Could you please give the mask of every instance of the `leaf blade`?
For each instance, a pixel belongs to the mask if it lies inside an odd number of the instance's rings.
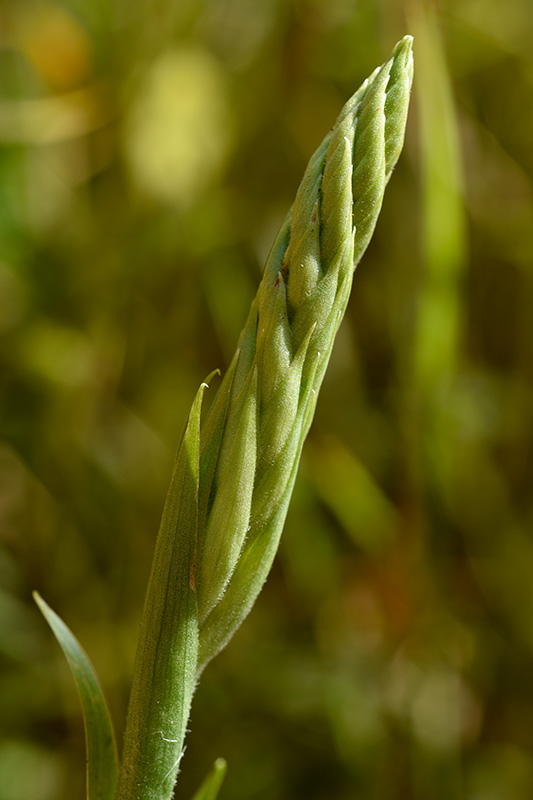
[[[226,773],[227,765],[226,761],[219,757],[215,762],[211,771],[201,785],[191,800],[216,800]]]
[[[51,629],[65,656],[74,678],[79,693],[82,706],[86,737],[87,763],[87,790],[88,800],[113,800],[117,781],[118,767],[118,759],[112,722],[101,684],[93,666],[83,648],[67,626],[37,592],[33,592],[33,598]]]
[[[117,791],[115,800],[171,800],[179,769],[195,685],[198,645],[198,615],[196,585],[196,562],[201,405],[207,382],[203,382],[196,394],[176,458],[157,539],[139,634]]]

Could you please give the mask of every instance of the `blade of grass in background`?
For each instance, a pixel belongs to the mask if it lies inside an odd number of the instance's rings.
[[[415,3],[409,17],[420,55],[421,67],[414,87],[417,100],[423,183],[423,270],[418,297],[417,320],[414,338],[414,371],[412,388],[423,429],[418,431],[423,447],[423,457],[430,467],[431,473],[446,495],[449,490],[453,442],[450,409],[456,377],[459,344],[462,330],[461,286],[467,261],[466,223],[462,194],[462,171],[458,127],[448,68],[435,13],[427,3]]]
[[[459,349],[463,326],[461,289],[467,260],[466,224],[462,193],[462,170],[458,126],[447,61],[435,12],[430,4],[415,2],[409,17],[417,42],[420,59],[420,68],[415,89],[418,111],[422,181],[422,268],[417,295],[413,348],[413,369],[411,387],[416,435],[413,451],[416,491],[422,538],[419,544],[421,556],[419,572],[426,572],[427,588],[437,608],[439,592],[434,583],[435,562],[433,545],[437,532],[427,503],[430,497],[447,507],[453,493],[456,432],[453,411],[456,395]],[[443,660],[437,659],[423,666],[420,685],[410,712],[413,726],[412,749],[413,799],[424,800],[431,794],[436,798],[460,797],[464,790],[460,756],[460,676]],[[436,612],[427,625],[439,625]]]

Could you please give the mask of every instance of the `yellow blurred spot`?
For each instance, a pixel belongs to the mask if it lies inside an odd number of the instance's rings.
[[[19,17],[19,46],[45,82],[55,91],[61,92],[73,89],[87,80],[91,71],[90,43],[87,34],[75,19],[58,5],[51,3],[42,3]]]
[[[109,118],[109,112],[105,109],[99,86],[94,83],[86,87],[60,95],[34,99],[0,101],[0,142],[19,142],[40,145],[45,145],[83,136],[105,125]]]
[[[147,73],[129,115],[126,131],[126,149],[134,178],[142,190],[158,199],[187,204],[210,182],[223,165],[227,156],[231,133],[230,117],[223,76],[219,65],[209,53],[200,49],[169,51],[158,58]]]

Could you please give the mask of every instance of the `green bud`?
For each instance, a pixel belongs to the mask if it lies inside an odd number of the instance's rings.
[[[345,106],[334,127],[310,161],[293,207],[271,252],[258,294],[260,300],[257,320],[256,359],[260,388],[265,381],[269,389],[263,393],[259,417],[259,443],[254,485],[249,531],[236,567],[220,602],[201,624],[199,670],[226,643],[247,614],[268,574],[281,532],[304,439],[311,423],[318,393],[337,331],[348,301],[354,269],[369,240],[379,214],[385,186],[400,151],[403,140],[412,75],[412,37],[406,37],[396,47],[391,58],[369,78]],[[281,279],[288,284],[287,314],[279,310],[273,316],[272,308],[277,308]],[[288,319],[295,357],[287,367],[289,349]],[[267,347],[270,342],[283,341],[283,363],[279,357],[279,346]],[[305,264],[310,264],[310,274],[305,274]],[[270,293],[273,298],[270,304],[265,298]],[[276,377],[274,382],[269,375],[270,370]],[[262,335],[268,329],[269,337]]]

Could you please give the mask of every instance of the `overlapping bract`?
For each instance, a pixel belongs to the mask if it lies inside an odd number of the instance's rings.
[[[348,301],[354,269],[370,239],[380,210],[384,190],[402,147],[412,76],[411,38],[406,36],[397,46],[390,60],[374,73],[344,107],[334,127],[312,157],[291,210],[274,245],[235,356],[222,385],[213,408],[201,432],[200,483],[200,527],[198,532],[197,585],[200,632],[199,671],[223,647],[250,609],[268,573],[278,544],[303,442],[312,418],[317,396],[336,333]]]

